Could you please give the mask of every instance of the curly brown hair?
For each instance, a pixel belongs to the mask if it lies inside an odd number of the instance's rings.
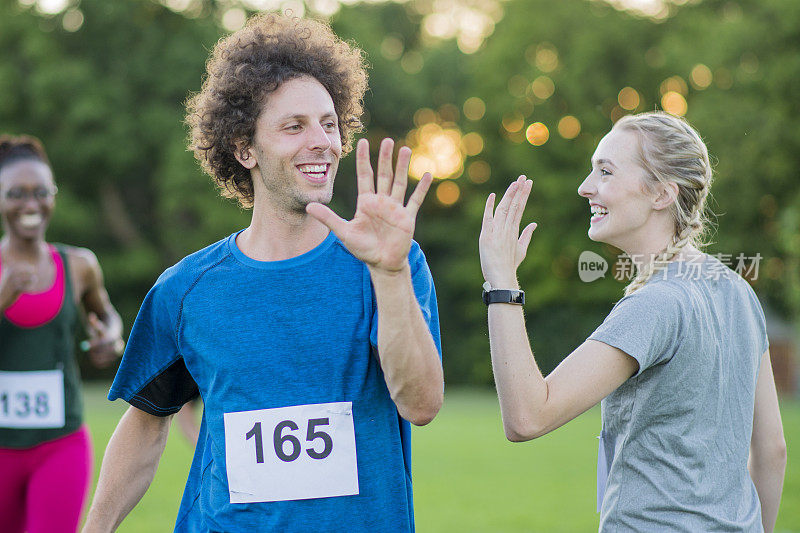
[[[243,207],[253,207],[254,195],[250,172],[236,160],[235,152],[251,144],[255,133],[255,125],[266,97],[286,81],[305,75],[312,76],[322,84],[331,96],[338,119],[344,154],[352,150],[352,137],[361,127],[362,102],[367,86],[366,66],[362,51],[337,37],[328,25],[322,22],[275,14],[259,14],[250,18],[244,28],[220,40],[216,45],[206,65],[207,72],[200,92],[190,97],[186,104],[187,114],[186,121],[191,128],[189,148],[220,189],[223,196],[237,199]]]
[[[6,135],[0,135],[0,168],[5,165],[18,160],[26,160],[31,159],[43,162],[49,166],[50,163],[41,141],[33,136],[25,135],[16,136]]]

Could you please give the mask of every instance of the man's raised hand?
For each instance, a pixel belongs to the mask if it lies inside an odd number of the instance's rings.
[[[367,264],[369,268],[386,272],[399,272],[408,265],[407,258],[414,232],[416,216],[432,182],[431,173],[425,173],[404,206],[411,150],[406,146],[399,149],[395,170],[391,170],[394,142],[387,138],[382,141],[379,153],[377,171],[377,185],[369,158],[369,145],[367,139],[361,139],[357,144],[356,155],[358,195],[356,212],[352,220],[347,221],[338,216],[329,208],[319,203],[307,204],[306,211],[333,231],[351,253]]]

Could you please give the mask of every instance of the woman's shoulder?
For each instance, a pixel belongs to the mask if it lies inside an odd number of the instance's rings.
[[[59,243],[52,243],[52,245],[60,252],[67,257],[70,262],[70,266],[74,268],[91,268],[100,265],[97,258],[93,251],[87,248]]]
[[[98,259],[94,252],[87,248],[59,243],[52,243],[56,250],[62,254],[67,260],[69,269],[73,272],[73,278],[81,281],[85,284],[90,285],[92,280],[102,279],[102,273]]]

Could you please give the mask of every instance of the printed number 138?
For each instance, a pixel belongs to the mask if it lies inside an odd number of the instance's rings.
[[[273,432],[273,447],[276,455],[281,461],[290,462],[298,459],[302,452],[302,446],[300,441],[296,436],[289,432],[284,435],[284,430],[294,431],[299,429],[298,425],[292,420],[283,420],[276,425]],[[323,450],[318,452],[312,445],[305,449],[306,453],[313,459],[321,460],[329,456],[333,448],[333,441],[330,435],[316,427],[329,425],[329,418],[309,419],[306,436],[306,442],[311,442],[317,439],[321,439],[324,445]],[[261,422],[256,422],[253,427],[245,435],[247,441],[254,437],[256,463],[264,463],[264,452]],[[288,442],[289,453],[286,453],[286,446]]]

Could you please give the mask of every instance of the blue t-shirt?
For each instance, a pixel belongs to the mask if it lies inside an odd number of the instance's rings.
[[[388,391],[380,365],[372,351],[377,344],[377,307],[368,269],[331,233],[320,245],[305,254],[283,261],[266,262],[250,259],[236,247],[236,234],[189,256],[164,272],[145,298],[133,328],[124,357],[108,396],[110,400],[120,398],[151,414],[163,416],[177,412],[184,403],[200,394],[206,404],[200,436],[175,527],[175,532],[237,531],[414,531],[410,459],[410,425],[400,417]],[[231,503],[226,466],[224,413],[336,402],[352,402],[352,419],[355,435],[358,495],[252,503]],[[409,254],[414,290],[440,354],[438,312],[431,274],[420,247],[414,242]],[[268,453],[273,443],[273,428],[264,428],[263,440]],[[287,433],[305,440],[307,427]],[[322,448],[323,438],[314,442],[317,449]]]

